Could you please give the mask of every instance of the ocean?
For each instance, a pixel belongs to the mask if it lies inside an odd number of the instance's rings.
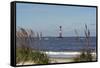
[[[45,52],[49,57],[61,57],[59,58],[63,57],[67,57],[65,56],[70,57],[75,57],[75,55],[79,55],[80,54],[80,50],[81,51],[85,48],[87,48],[87,43],[85,37],[78,37],[80,38],[74,37],[65,37],[61,38],[55,37],[43,37],[41,38],[27,38],[26,40],[26,44],[27,42],[29,47],[30,46],[33,50],[37,50]],[[89,40],[89,47],[92,51],[92,53],[96,54],[96,37],[90,37]],[[22,43],[22,40],[21,39],[17,39],[17,45],[20,43]]]
[[[36,38],[32,44],[31,42],[31,47],[37,49],[45,51],[79,51],[87,47],[87,41],[86,43],[85,37],[79,37],[81,38],[73,37],[65,37],[61,38],[53,37],[44,37],[37,40]],[[93,50],[94,52],[96,49],[96,37],[91,37],[89,40],[89,48]]]

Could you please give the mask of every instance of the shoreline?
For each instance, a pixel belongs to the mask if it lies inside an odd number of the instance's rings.
[[[47,54],[48,57],[50,61],[49,63],[63,63],[74,62],[74,58],[80,55],[82,53],[80,52],[76,52],[78,51],[74,52],[76,51],[72,52],[73,51],[69,52],[71,51],[66,52],[68,51],[64,52],[60,52],[46,51],[41,51],[41,53],[43,53]],[[22,65],[29,65],[31,64],[35,65],[36,63],[28,61],[27,61]],[[96,60],[95,56],[96,58],[96,52],[92,52],[92,56],[94,57],[94,60]],[[21,65],[23,64],[22,63],[20,63],[18,64],[16,65]]]
[[[80,55],[81,53],[82,52],[75,51],[71,52],[73,51],[60,52],[48,51],[42,51],[42,53],[48,54],[46,55],[50,58],[74,58]],[[92,52],[92,54],[91,52],[92,56],[96,57],[94,56],[96,56],[96,52]]]

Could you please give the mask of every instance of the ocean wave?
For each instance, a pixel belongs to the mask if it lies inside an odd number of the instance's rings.
[[[72,58],[77,56],[81,54],[81,52],[74,52],[76,51],[72,52],[57,52],[49,51],[47,51],[43,53],[46,53],[49,57],[58,58]],[[94,52],[91,53],[93,56],[97,54]]]
[[[55,52],[49,51],[44,53],[47,53],[45,54],[57,55],[73,55],[80,54],[80,52]]]

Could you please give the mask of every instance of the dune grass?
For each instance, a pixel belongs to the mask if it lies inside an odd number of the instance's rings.
[[[84,31],[86,44],[85,46],[84,44],[85,48],[83,48],[81,53],[78,57],[74,58],[75,63],[76,62],[85,61],[93,61],[93,57],[91,53],[92,53],[92,50],[89,48],[90,44],[90,31],[87,26],[85,23],[85,30]],[[77,37],[80,42],[81,43],[82,43],[80,38],[79,38],[77,30],[75,30],[75,32],[77,35]]]
[[[34,63],[37,64],[45,64],[49,63],[49,60],[46,54],[44,53],[42,53],[38,51],[32,51],[32,50],[28,48],[22,49],[24,48],[17,48],[16,51],[16,62],[17,64],[21,62],[22,64],[22,65],[26,62],[32,62],[34,65]]]
[[[45,64],[49,63],[49,59],[45,53],[42,53],[38,50],[34,50],[34,48],[31,48],[30,44],[29,43],[29,42],[33,42],[35,41],[31,38],[34,38],[34,32],[30,29],[31,30],[27,30],[23,28],[18,28],[16,35],[18,41],[20,39],[21,42],[17,45],[16,50],[16,64],[22,63],[23,66],[25,63],[25,62],[29,62],[29,61],[33,63],[34,65],[34,63],[37,64]],[[33,44],[33,46],[34,46],[34,45]]]

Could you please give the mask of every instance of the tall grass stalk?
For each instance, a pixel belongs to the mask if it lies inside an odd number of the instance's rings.
[[[18,45],[17,43],[16,50],[16,62],[17,64],[22,63],[22,66],[25,62],[29,62],[30,61],[34,63],[41,64],[45,64],[49,62],[49,60],[46,54],[42,53],[41,52],[36,50],[36,48],[34,51],[34,44],[30,44],[33,43],[34,43],[34,36],[35,38],[34,34],[35,35],[33,31],[30,29],[18,28],[16,32],[16,38]]]
[[[85,28],[84,32],[85,36],[85,43],[86,41],[85,45],[86,44],[85,46],[84,44],[85,48],[83,48],[80,55],[74,59],[76,63],[76,61],[77,61],[81,62],[79,61],[92,61],[93,58],[91,53],[91,49],[89,48],[90,46],[90,30],[88,29],[86,24],[85,23]],[[81,42],[79,43],[82,43],[80,37],[78,35],[78,31],[76,29],[75,32],[79,41]]]

